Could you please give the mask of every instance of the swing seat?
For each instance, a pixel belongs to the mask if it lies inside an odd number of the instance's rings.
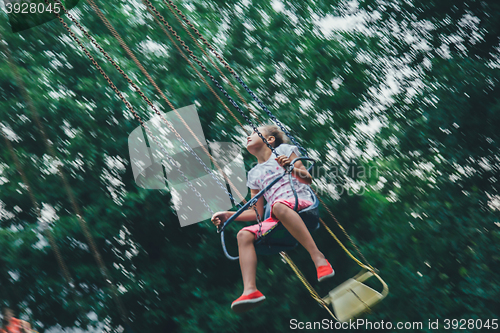
[[[297,240],[291,235],[280,221],[276,225],[261,236],[254,242],[256,253],[259,255],[273,255],[283,251],[287,251],[295,248],[298,244]],[[319,228],[319,208],[318,210],[319,201],[311,189],[309,189],[312,199],[312,205],[309,206],[298,212],[309,231],[311,232]],[[271,212],[271,208],[269,204],[267,204],[265,210],[264,218],[266,219],[270,217]]]
[[[327,304],[331,304],[338,321],[345,322],[358,316],[365,312],[370,311],[372,307],[386,297],[388,293],[388,285],[377,275],[364,269],[357,275],[355,277],[348,280],[334,289],[322,300]],[[366,285],[362,282],[375,275],[383,286],[383,291],[380,293]]]

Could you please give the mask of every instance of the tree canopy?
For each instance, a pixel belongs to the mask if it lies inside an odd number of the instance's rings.
[[[491,0],[320,1],[288,0],[174,1],[194,25],[318,162],[313,187],[389,286],[390,296],[362,318],[375,322],[423,322],[423,331],[429,332],[428,319],[492,319],[500,313],[499,199],[500,51],[499,26],[500,2]],[[0,26],[0,119],[3,136],[0,148],[0,305],[9,306],[39,332],[103,326],[105,331],[156,332],[289,332],[291,319],[314,323],[330,316],[317,305],[290,269],[278,256],[260,257],[256,281],[267,298],[265,304],[245,315],[231,313],[230,304],[242,291],[239,264],[226,259],[221,250],[219,236],[209,221],[180,228],[170,191],[142,189],[133,180],[127,138],[140,125],[57,19],[19,32],[11,26],[6,12]],[[176,109],[195,103],[207,142],[232,142],[241,145],[247,171],[255,160],[243,147],[246,134],[212,92],[209,85],[244,124],[244,120],[205,75],[207,86],[168,37],[142,1],[70,1],[72,15],[83,25],[116,63],[163,113],[172,110],[92,7],[94,2]],[[312,235],[338,273],[333,279],[314,285],[322,296],[358,272],[358,267],[322,228]],[[143,119],[148,120],[155,114],[124,78],[65,15],[64,20]],[[172,14],[166,2],[151,1],[165,19],[239,104],[240,100]],[[299,247],[289,253],[309,281],[315,281],[315,270],[306,251]],[[267,120],[266,114],[233,79],[233,83],[260,120]],[[352,252],[356,253],[324,207],[321,216]],[[230,252],[237,252],[234,225],[228,238]]]

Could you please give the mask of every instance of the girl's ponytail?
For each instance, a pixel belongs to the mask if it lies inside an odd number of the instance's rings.
[[[288,139],[284,132],[275,125],[273,124],[269,124],[271,125],[263,125],[262,127],[268,136],[272,136],[275,137],[275,141],[274,141],[273,145],[274,149],[283,143],[288,143]]]

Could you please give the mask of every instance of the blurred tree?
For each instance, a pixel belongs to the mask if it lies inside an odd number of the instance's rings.
[[[498,26],[494,21],[500,9],[494,1],[394,2],[370,1],[353,2],[273,1],[209,1],[175,2],[256,93],[319,162],[316,186],[327,194],[323,198],[388,283],[392,293],[367,320],[420,321],[436,318],[492,318],[498,311],[499,281],[492,278],[498,274],[498,142]],[[129,317],[133,332],[286,332],[291,317],[301,321],[320,321],[327,316],[278,257],[259,257],[258,286],[269,297],[265,305],[249,314],[235,316],[228,307],[241,290],[239,264],[224,259],[217,235],[208,222],[180,228],[167,192],[143,190],[135,185],[129,163],[127,135],[139,125],[57,20],[43,25],[14,35],[5,23],[1,25],[2,43],[12,52],[12,62],[0,48],[0,117],[38,200],[54,217],[50,226],[75,281],[75,293],[68,289],[44,238],[31,203],[6,146],[0,145],[0,301],[29,316],[40,333],[58,324],[64,328],[103,324],[109,332],[124,326],[109,290],[95,262],[54,167],[61,163]],[[207,141],[244,142],[242,131],[170,42],[142,4],[123,1],[107,2],[95,1],[176,108],[196,103]],[[85,0],[72,11],[119,65],[164,112],[170,110]],[[357,272],[355,266],[325,232],[313,235],[337,269],[337,278],[318,287],[321,295]],[[82,38],[111,79],[146,120],[153,114],[117,71]],[[202,56],[162,2],[152,2],[212,73],[217,73]],[[57,150],[57,160],[50,158],[30,111],[30,104],[41,116],[47,135]],[[306,252],[299,248],[290,254],[311,282],[316,274]],[[342,29],[328,29],[327,22],[346,23]],[[23,81],[21,85],[12,67],[16,67]],[[254,161],[246,154],[247,168]],[[394,80],[397,88],[389,91]],[[357,173],[362,169],[376,172]]]

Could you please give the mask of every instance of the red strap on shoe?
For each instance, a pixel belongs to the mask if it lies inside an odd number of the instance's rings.
[[[265,296],[258,290],[248,295],[245,295],[241,296],[233,302],[233,304],[240,301],[255,299],[259,298],[263,296]]]
[[[317,268],[317,272],[318,280],[333,273],[333,269],[328,260],[326,260],[327,264],[327,265],[320,266]]]

